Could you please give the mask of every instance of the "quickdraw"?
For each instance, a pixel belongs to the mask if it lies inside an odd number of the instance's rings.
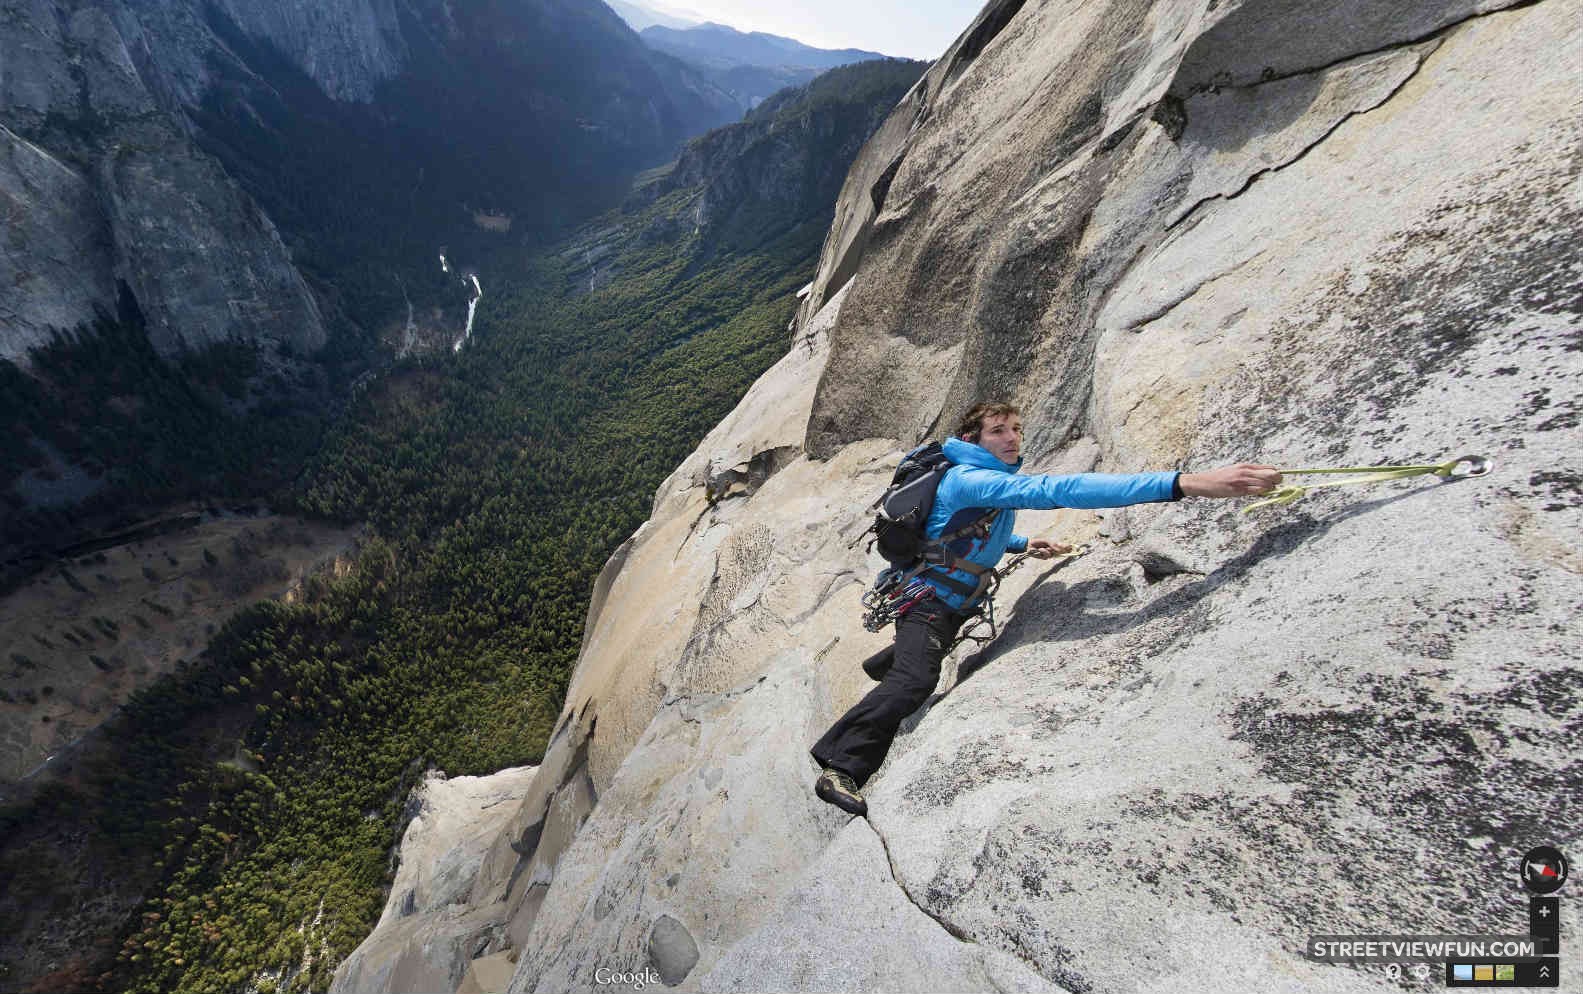
[[[874,586],[862,596],[862,604],[867,610],[863,618],[864,629],[876,633],[895,621],[921,603],[934,597],[934,588],[919,576],[924,566],[907,571],[892,567],[882,571],[877,578]]]
[[[1469,455],[1432,465],[1283,469],[1278,470],[1284,475],[1361,473],[1366,474],[1340,480],[1302,485],[1287,485],[1274,490],[1264,499],[1241,509],[1245,514],[1266,507],[1288,505],[1303,497],[1310,490],[1329,487],[1380,482],[1432,474],[1448,480],[1478,477],[1488,474],[1493,468],[1493,461],[1485,456]],[[1466,469],[1458,472],[1465,465]]]
[[[1000,578],[1003,579],[1008,576],[1030,558],[1036,558],[1032,552],[1024,552],[1012,558],[1006,566],[998,571]],[[1090,550],[1090,546],[1082,545],[1069,552],[1053,557],[1052,560],[1059,561],[1067,561],[1075,559],[1087,554]]]
[[[965,626],[959,630],[949,649],[953,650],[964,641],[973,641],[977,647],[982,647],[995,639],[998,633],[994,615],[994,602],[992,597],[986,597],[981,603],[979,610]],[[983,625],[988,625],[988,635],[979,635],[973,634]]]

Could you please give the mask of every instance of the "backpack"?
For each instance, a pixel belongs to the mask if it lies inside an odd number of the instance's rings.
[[[945,456],[939,443],[931,442],[907,453],[900,462],[889,486],[870,508],[879,511],[871,528],[875,535],[873,543],[885,559],[894,566],[905,567],[913,565],[924,556],[926,542],[924,527],[932,510],[939,483],[952,464]]]
[[[978,579],[972,586],[936,571],[930,579],[974,600],[991,590],[996,578],[995,570],[958,558],[948,547],[950,543],[970,534],[986,535],[1000,510],[992,509],[966,526],[930,541],[924,534],[940,482],[952,465],[939,443],[932,442],[909,451],[900,462],[889,486],[869,508],[878,512],[872,525],[852,542],[852,546],[872,532],[871,551],[876,546],[890,565],[880,572],[873,585],[861,598],[866,611],[862,625],[875,633],[933,595],[933,589],[920,576],[931,567],[966,570]],[[989,601],[985,600],[980,609],[991,613]]]
[[[893,568],[889,573],[911,579],[929,565],[937,565],[947,569],[964,569],[978,577],[988,569],[960,559],[949,550],[948,544],[970,534],[985,535],[999,513],[999,509],[986,509],[985,514],[963,527],[932,540],[925,536],[925,527],[933,507],[938,486],[952,464],[938,442],[930,442],[907,453],[900,462],[889,486],[871,506],[877,512],[873,525],[862,534],[875,533],[869,548],[876,547]],[[976,589],[941,576],[940,581],[963,593],[983,593],[982,583]]]

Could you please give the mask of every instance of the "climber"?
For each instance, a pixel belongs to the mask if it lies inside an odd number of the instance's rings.
[[[1019,409],[1007,403],[980,403],[965,415],[955,436],[943,444],[952,467],[940,480],[924,531],[929,539],[962,530],[966,534],[950,543],[956,555],[977,565],[968,571],[933,565],[921,574],[931,587],[920,602],[897,619],[890,665],[877,653],[864,667],[882,682],[841,717],[809,751],[822,769],[814,787],[817,797],[852,814],[866,814],[867,805],[859,790],[884,760],[900,723],[926,700],[936,686],[942,661],[962,624],[979,609],[985,588],[974,571],[994,566],[1006,551],[1047,559],[1072,551],[1066,546],[1013,534],[1014,509],[1104,508],[1193,497],[1229,498],[1268,492],[1282,481],[1278,469],[1244,462],[1203,473],[1080,474],[1019,476],[1023,430]],[[983,528],[971,529],[973,522],[987,522]],[[988,520],[991,509],[1005,509]]]

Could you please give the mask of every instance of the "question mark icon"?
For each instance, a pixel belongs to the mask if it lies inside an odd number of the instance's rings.
[[[1385,973],[1388,980],[1397,981],[1400,979],[1402,971],[1400,965],[1396,963],[1391,963],[1386,966]]]

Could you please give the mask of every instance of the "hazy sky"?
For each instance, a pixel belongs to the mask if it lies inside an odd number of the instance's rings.
[[[927,60],[936,59],[974,19],[986,0],[803,0],[796,2],[776,0],[632,0],[640,5],[701,20],[712,20],[746,31],[763,31],[789,37],[821,48],[856,48]]]

